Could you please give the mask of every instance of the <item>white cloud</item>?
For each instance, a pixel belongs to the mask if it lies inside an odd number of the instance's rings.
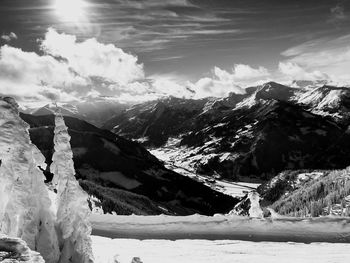
[[[286,71],[293,72],[297,75],[304,75],[298,67],[306,72],[306,76],[310,79],[320,79],[323,75],[329,78],[333,81],[350,81],[350,74],[348,69],[350,68],[350,35],[346,35],[333,39],[319,39],[312,41],[310,41],[282,52],[282,55],[289,57],[283,62],[282,67],[285,73]],[[290,66],[294,64],[294,67]]]
[[[1,40],[2,39],[7,42],[9,42],[15,39],[18,39],[17,35],[13,32],[8,33],[10,34],[4,34],[1,36]]]
[[[38,54],[31,52],[25,52],[20,49],[5,45],[0,48],[0,93],[13,96],[17,98],[23,98],[40,100],[44,98],[48,99],[59,96],[62,99],[74,99],[73,91],[75,86],[86,85],[86,81],[72,73],[65,64],[59,62],[50,56],[39,56]]]
[[[100,43],[94,38],[85,40],[85,41],[79,43],[74,35],[60,34],[53,29],[49,29],[44,39],[41,44],[42,49],[48,54],[65,59],[70,68],[71,68],[80,75],[84,77],[92,77],[96,76],[124,85],[140,79],[144,79],[143,65],[137,63],[138,57],[126,53],[121,49],[112,44],[104,44]]]
[[[179,80],[177,76],[159,75],[154,75],[149,77],[151,81],[152,89],[153,87],[154,92],[159,94],[162,96],[171,96],[183,98],[189,98],[193,96],[193,91],[189,90],[191,89],[186,88],[186,84]]]
[[[195,84],[189,83],[188,86],[196,92],[196,97],[201,98],[210,96],[219,97],[223,97],[227,95],[232,92],[241,94],[245,92],[244,91],[243,87],[254,84],[263,80],[267,78],[270,74],[266,68],[262,67],[256,68],[252,68],[251,66],[242,64],[236,64],[231,73],[218,67],[214,67],[213,73],[213,77],[206,77],[199,80]]]
[[[127,53],[111,44],[107,45],[99,43],[96,39],[89,39],[78,43],[75,36],[57,33],[54,29],[49,29],[41,43],[41,47],[44,52],[43,56],[33,52],[26,52],[20,49],[6,45],[0,47],[0,94],[13,96],[23,104],[38,101],[45,103],[52,100],[65,101],[79,100],[84,97],[96,97],[100,95],[115,96],[129,96],[132,101],[133,95],[145,96],[149,93],[154,93],[153,88],[145,78],[142,64],[137,63],[137,57]]]
[[[347,15],[345,13],[345,9],[343,5],[339,4],[336,5],[336,6],[330,9],[331,14],[329,19],[328,22],[337,24],[342,22],[348,19]]]
[[[320,80],[326,80],[330,77],[328,75],[317,70],[316,70],[309,72],[297,64],[292,62],[280,62],[279,65],[279,71],[285,76],[291,79],[292,80],[313,80],[311,81]]]
[[[237,64],[236,66],[235,64],[234,70],[232,76],[233,79],[236,80],[240,81],[241,80],[249,80],[261,78],[266,77],[270,75],[267,69],[263,67],[260,66],[260,67],[256,69],[251,67],[248,65],[241,64]]]

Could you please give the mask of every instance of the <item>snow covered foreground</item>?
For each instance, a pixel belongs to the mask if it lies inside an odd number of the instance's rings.
[[[339,218],[331,217],[307,219],[289,218],[263,219],[255,219],[247,217],[218,215],[211,217],[196,215],[183,217],[161,216],[130,216],[92,215],[93,234],[92,238],[95,263],[198,263],[262,263],[266,262],[271,263],[314,263],[350,263],[350,218]]]
[[[93,250],[95,257],[95,263],[134,263],[138,262],[147,263],[248,263],[333,263],[346,263],[350,262],[350,244],[311,243],[313,244],[272,242],[258,242],[227,240],[219,240],[215,241],[203,240],[178,240],[174,241],[166,240],[143,240],[143,241],[132,239],[112,239],[96,236],[92,236],[93,246]],[[139,257],[140,261],[135,260]]]

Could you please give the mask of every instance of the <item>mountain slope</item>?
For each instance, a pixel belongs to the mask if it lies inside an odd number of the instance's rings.
[[[300,94],[297,98],[297,102],[302,105],[304,105],[313,112],[317,114],[322,115],[329,116],[338,121],[342,123],[349,124],[350,118],[350,112],[349,114],[350,106],[350,89],[345,87],[335,87],[324,85],[325,86],[311,88]]]
[[[311,170],[285,171],[280,174],[258,188],[258,190],[262,198],[261,204],[264,206],[269,206],[281,215],[298,216],[312,216],[331,215],[350,216],[350,170],[348,168],[343,170]]]
[[[236,179],[255,176],[265,180],[285,169],[293,169],[323,167],[341,167],[348,162],[345,154],[350,154],[347,145],[350,138],[349,134],[336,124],[317,115],[310,113],[295,105],[281,101],[269,100],[258,103],[249,108],[244,108],[231,111],[218,120],[214,120],[203,127],[201,126],[182,137],[181,145],[191,148],[192,155],[202,154],[207,156],[206,160],[197,162],[196,166],[198,172],[212,173],[216,172],[229,179]],[[205,123],[204,119],[198,119],[200,123]],[[327,155],[317,154],[327,152]],[[340,143],[340,140],[346,144]]]
[[[136,105],[125,111],[117,115],[105,123],[102,128],[110,130],[128,138],[137,138],[142,140],[144,145],[155,146],[160,146],[166,143],[166,142],[170,136],[180,134],[185,131],[186,123],[189,120],[200,114],[208,99],[198,100],[191,100],[181,99],[173,97],[170,97],[162,100],[148,102]]]
[[[198,213],[209,215],[227,212],[234,206],[237,200],[231,197],[218,193],[203,185],[186,177],[180,175],[165,168],[162,163],[139,144],[125,139],[106,130],[100,129],[84,121],[70,117],[65,117],[66,124],[69,129],[74,162],[78,178],[82,180],[81,185],[93,196],[98,192],[105,206],[105,210],[113,210],[119,213],[158,214],[163,213],[183,215]],[[31,139],[44,154],[47,163],[51,164],[53,145],[53,116],[36,116],[21,114],[21,118],[31,125],[30,131]],[[137,203],[141,198],[151,205],[146,208],[140,208]],[[115,201],[119,197],[121,201],[118,205]]]

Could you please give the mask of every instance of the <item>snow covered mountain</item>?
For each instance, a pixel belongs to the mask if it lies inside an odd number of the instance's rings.
[[[347,128],[349,92],[348,88],[326,86],[321,83],[296,83],[291,87],[273,82],[269,82],[263,85],[247,88],[245,94],[230,94],[227,98],[217,99],[211,98],[199,100],[191,100],[171,98],[137,105],[119,114],[107,122],[103,127],[131,139],[137,140],[148,147],[156,147],[161,157],[162,152],[172,152],[177,166],[183,164],[194,173],[221,177],[231,180],[266,180],[286,169],[320,168],[324,169],[343,168],[350,164],[350,160],[346,157],[349,153],[349,135]],[[297,84],[303,86],[296,88]],[[170,144],[176,140],[176,144]]]
[[[51,103],[39,108],[32,109],[22,110],[24,113],[31,114],[37,116],[52,115],[58,105],[61,113],[65,116],[69,116],[81,119],[89,122],[97,126],[100,126],[113,116],[117,114],[130,107],[130,104],[117,102],[118,101],[107,98],[99,97],[101,98],[89,98],[84,101],[80,102],[64,103],[56,103],[58,104]]]
[[[316,87],[310,88],[304,92],[299,94],[297,98],[298,103],[305,106],[314,113],[320,115],[329,116],[336,120],[348,125],[350,120],[350,112],[349,114],[350,106],[350,89],[346,87],[334,87],[324,85],[326,86]]]
[[[203,108],[210,99],[196,100],[190,100],[171,97],[168,98],[135,105],[112,118],[105,123],[102,128],[110,130],[122,136],[126,136],[128,138],[136,138],[143,142],[146,145],[162,146],[168,140],[169,136],[181,134],[184,130],[183,127],[186,126],[186,121],[190,120],[202,112]]]
[[[160,161],[139,144],[125,139],[106,130],[100,129],[84,121],[71,117],[65,117],[65,121],[69,129],[68,131],[71,138],[74,164],[77,178],[81,179],[80,183],[84,190],[99,199],[105,212],[110,212],[114,211],[118,214],[159,214],[164,213],[168,214],[185,215],[195,213],[210,215],[227,212],[236,204],[238,200],[215,191],[189,178],[166,169]],[[52,161],[54,115],[37,116],[21,114],[21,118],[31,125],[30,131],[31,139],[46,157],[46,163],[50,165]],[[46,170],[47,179],[51,180],[49,170]]]

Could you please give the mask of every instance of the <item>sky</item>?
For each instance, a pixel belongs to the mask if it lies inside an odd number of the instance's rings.
[[[23,102],[54,100],[67,101],[108,96],[124,101],[139,101],[152,99],[167,95],[198,98],[209,96],[223,97],[231,92],[244,93],[244,88],[271,80],[283,82],[296,79],[309,80],[330,80],[340,83],[350,83],[350,0],[70,0],[0,0],[0,93],[13,96]]]

